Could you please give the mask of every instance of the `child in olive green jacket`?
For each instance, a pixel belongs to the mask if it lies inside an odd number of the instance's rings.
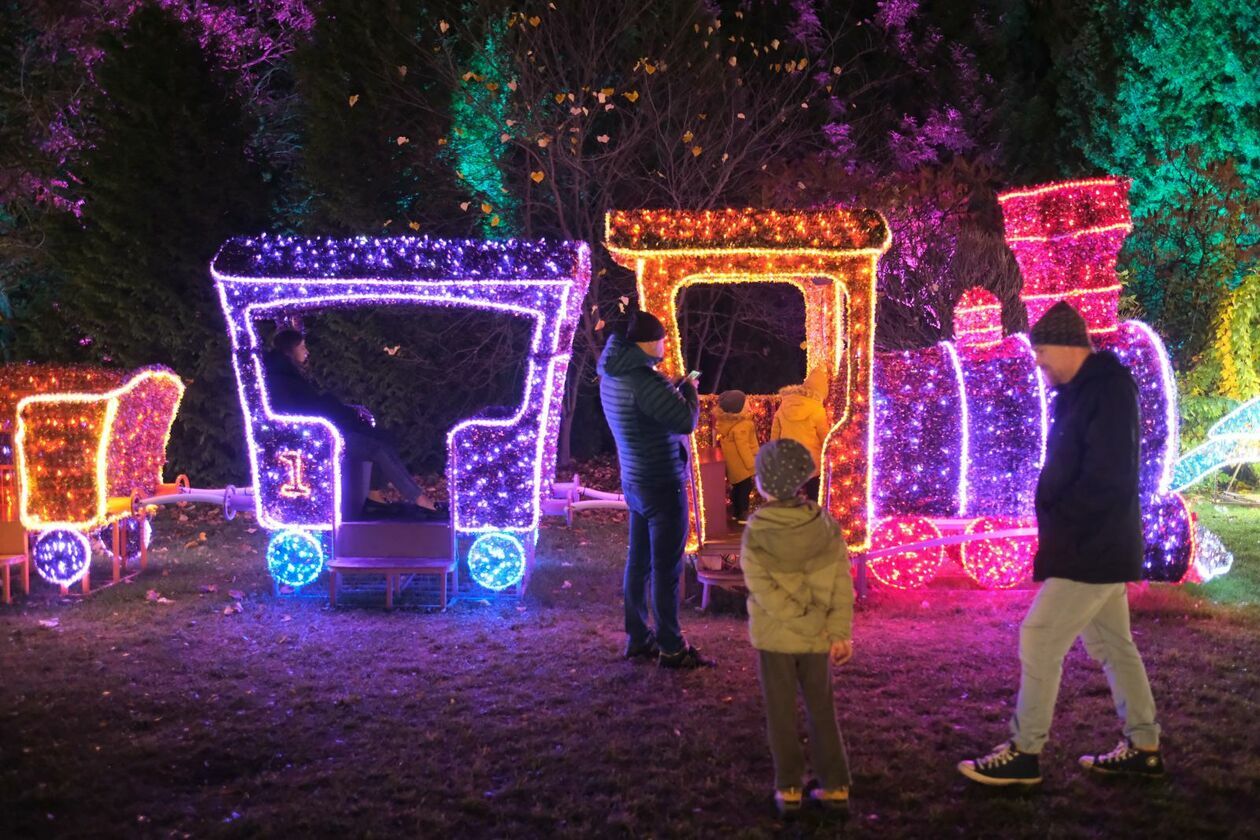
[[[756,483],[767,502],[753,514],[743,535],[740,560],[748,593],[749,630],[752,643],[759,653],[759,669],[767,710],[768,734],[775,770],[775,801],[782,812],[801,808],[804,758],[796,720],[797,686],[804,695],[813,765],[821,786],[811,792],[811,798],[828,807],[847,807],[850,779],[847,757],[836,720],[830,666],[842,664],[852,656],[853,589],[847,551],[838,523],[814,502],[801,497],[800,490],[816,469],[811,453],[797,441],[783,438],[763,446],[756,457]]]

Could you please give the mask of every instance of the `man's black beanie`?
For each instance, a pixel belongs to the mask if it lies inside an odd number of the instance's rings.
[[[629,319],[625,335],[627,341],[636,343],[657,341],[665,337],[665,329],[661,321],[649,313],[636,310]]]
[[[1031,328],[1029,336],[1032,345],[1047,345],[1070,346],[1088,348],[1092,347],[1086,322],[1080,313],[1066,302],[1060,301],[1049,308]]]

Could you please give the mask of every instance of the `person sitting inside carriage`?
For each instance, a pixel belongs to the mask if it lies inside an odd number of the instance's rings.
[[[322,417],[335,425],[344,440],[346,463],[369,462],[373,464],[373,489],[365,502],[364,515],[370,518],[401,517],[419,519],[445,518],[446,513],[437,506],[417,483],[404,463],[390,436],[375,426],[370,414],[364,409],[346,404],[332,394],[320,391],[310,379],[307,366],[309,355],[304,336],[296,330],[285,328],[276,333],[263,360],[265,383],[272,408],[281,413]],[[379,488],[381,476],[401,494],[404,501],[396,505],[387,504]]]

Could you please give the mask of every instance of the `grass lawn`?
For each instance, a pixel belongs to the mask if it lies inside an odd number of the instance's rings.
[[[319,589],[308,597],[273,596],[261,557],[266,538],[247,517],[223,524],[216,515],[167,511],[159,521],[153,572],[82,602],[61,603],[48,586],[0,615],[0,837],[85,836],[738,837],[834,835],[840,824],[811,816],[786,826],[773,817],[760,694],[739,599],[719,596],[709,614],[683,610],[688,638],[721,662],[716,670],[681,675],[619,660],[624,523],[613,513],[586,515],[573,530],[549,524],[529,594],[523,602],[461,603],[443,615],[404,608],[387,615],[374,595],[330,613]],[[855,773],[854,811],[844,830],[860,836],[1149,837],[1258,836],[1260,825],[1255,800],[1260,768],[1260,511],[1199,504],[1199,513],[1238,555],[1232,576],[1203,586],[1134,588],[1134,626],[1160,705],[1170,778],[1150,785],[1100,783],[1077,772],[1077,754],[1111,748],[1119,732],[1103,675],[1077,646],[1068,659],[1043,789],[1024,794],[971,788],[952,765],[1003,740],[1017,678],[1016,629],[1032,593],[932,590],[908,595],[875,592],[856,614],[857,656],[837,678],[837,705]]]

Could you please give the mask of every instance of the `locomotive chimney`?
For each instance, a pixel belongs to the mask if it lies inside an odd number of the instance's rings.
[[[1051,184],[1002,193],[998,196],[1003,215],[1005,239],[1019,264],[1023,278],[1022,298],[1031,325],[1051,306],[1062,299],[1082,313],[1093,336],[1117,330],[1120,286],[1115,264],[1123,241],[1132,227],[1127,198],[1130,181],[1118,178],[1102,178]]]

